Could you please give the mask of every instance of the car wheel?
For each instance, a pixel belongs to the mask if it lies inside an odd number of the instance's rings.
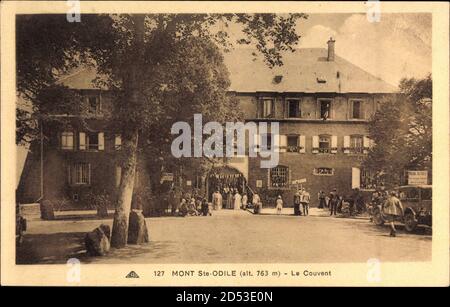
[[[374,224],[378,226],[382,226],[384,224],[384,220],[382,216],[381,211],[378,209],[376,209],[373,215],[373,220]]]
[[[413,232],[415,229],[417,225],[417,221],[413,213],[411,212],[409,212],[404,215],[404,222],[406,231],[411,232]]]

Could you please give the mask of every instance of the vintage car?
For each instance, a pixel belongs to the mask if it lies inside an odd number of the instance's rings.
[[[425,225],[432,226],[432,185],[407,185],[405,186],[401,186],[395,189],[398,194],[403,206],[403,216],[399,216],[398,220],[405,224],[405,229],[409,232],[413,232],[418,225]],[[378,225],[383,225],[386,219],[380,204],[373,209],[373,222]]]

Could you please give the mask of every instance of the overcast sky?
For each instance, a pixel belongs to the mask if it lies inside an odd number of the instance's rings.
[[[423,77],[431,72],[431,14],[382,14],[379,22],[369,22],[365,14],[313,14],[306,20],[302,20],[298,23],[297,30],[302,36],[299,48],[320,47],[325,48],[327,40],[332,36],[336,41],[336,54],[346,59],[373,74],[394,85],[398,85],[398,81],[403,77]]]

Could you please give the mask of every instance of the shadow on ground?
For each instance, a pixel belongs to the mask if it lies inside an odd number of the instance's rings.
[[[87,254],[84,245],[85,232],[61,232],[52,234],[26,234],[23,243],[16,247],[16,264],[65,264],[69,258],[76,258],[83,263],[94,263],[98,260],[102,260],[113,259],[117,262],[126,262],[144,254],[150,259],[163,259],[175,254],[172,248],[173,242],[167,241],[156,241],[141,245],[129,245],[122,249],[111,249],[107,256],[103,257],[92,257]]]

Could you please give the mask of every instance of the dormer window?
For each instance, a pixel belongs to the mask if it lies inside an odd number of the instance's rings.
[[[281,75],[276,75],[273,80],[275,84],[277,84],[281,83],[281,82],[283,78],[283,76]]]

